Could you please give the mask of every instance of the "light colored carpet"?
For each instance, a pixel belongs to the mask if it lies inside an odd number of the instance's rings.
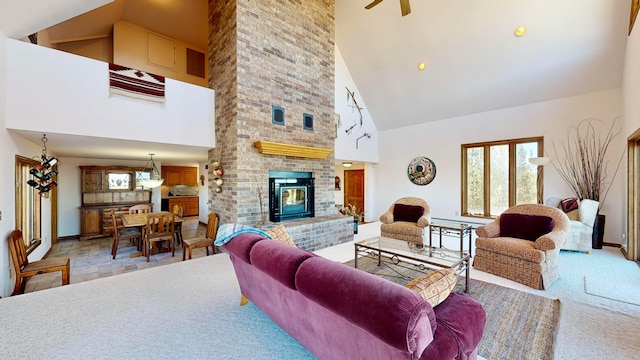
[[[239,306],[240,294],[231,263],[227,254],[211,256],[85,282],[35,292],[0,300],[0,353],[3,359],[197,359],[315,359],[312,355],[253,305]]]
[[[633,278],[629,276],[616,276],[616,280],[612,279],[610,274],[590,274],[590,276],[584,278],[584,290],[586,294],[595,296],[610,300],[632,305],[640,306],[640,279]],[[629,287],[634,288],[634,291],[629,291]]]

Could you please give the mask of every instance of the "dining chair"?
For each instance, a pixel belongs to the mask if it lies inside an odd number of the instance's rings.
[[[144,235],[144,252],[146,256],[147,262],[149,262],[150,251],[153,244],[159,247],[158,243],[166,241],[168,247],[171,251],[173,256],[175,256],[174,235],[175,237],[175,214],[168,212],[163,212],[159,213],[152,213],[147,216],[147,222]]]
[[[35,275],[61,271],[62,275],[62,285],[68,285],[70,281],[70,260],[68,257],[48,258],[36,261],[29,262],[21,230],[13,230],[8,239],[9,246],[12,260],[16,275],[16,281],[12,295],[23,294],[25,290],[26,284],[29,278]]]
[[[151,213],[151,207],[150,205],[142,204],[138,204],[140,205],[135,205],[130,207],[129,209],[129,213],[131,214],[142,213]]]
[[[176,240],[178,244],[182,244],[183,242],[182,234],[181,230],[182,226],[182,222],[175,222],[175,230]],[[178,218],[182,218],[184,214],[184,210],[182,206],[175,204],[172,209],[173,214],[175,214]]]
[[[111,217],[113,228],[113,237],[111,245],[111,251],[112,259],[115,259],[119,242],[121,240],[129,240],[134,243],[137,248],[140,249],[142,241],[142,232],[140,228],[134,227],[118,227],[118,224],[116,212],[112,209],[110,209],[111,213]]]
[[[215,254],[216,252],[214,243],[217,233],[219,218],[218,214],[214,213],[209,213],[208,218],[207,227],[205,237],[201,237],[183,240],[183,261],[186,260],[186,253],[188,249],[189,259],[192,259],[192,249],[205,247],[207,255],[208,257],[209,253],[209,245],[212,249],[212,254]]]

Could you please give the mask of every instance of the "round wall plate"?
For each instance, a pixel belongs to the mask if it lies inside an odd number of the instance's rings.
[[[415,157],[409,164],[407,171],[407,175],[410,181],[417,185],[426,185],[432,182],[436,175],[436,167],[433,161],[426,157]]]

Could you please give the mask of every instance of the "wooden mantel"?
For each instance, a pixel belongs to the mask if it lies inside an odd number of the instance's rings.
[[[334,150],[332,149],[311,147],[272,142],[268,141],[255,141],[254,144],[260,154],[264,154],[290,156],[321,159],[326,159],[329,154]]]

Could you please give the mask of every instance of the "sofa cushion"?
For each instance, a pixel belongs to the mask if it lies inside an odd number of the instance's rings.
[[[455,286],[457,279],[457,273],[452,269],[441,269],[418,277],[412,280],[404,286],[410,289],[417,292],[433,307],[437,306],[447,298]]]
[[[399,204],[395,204],[393,213],[394,221],[417,222],[419,218],[423,216],[424,212],[424,208],[420,206],[412,205]]]
[[[555,223],[553,219],[548,216],[511,213],[504,213],[499,217],[500,232],[500,236],[505,237],[509,237],[529,240],[534,241],[539,237],[550,232],[554,227]]]
[[[255,244],[251,250],[250,254],[251,264],[262,271],[289,288],[295,290],[295,275],[301,263],[310,258],[316,255],[298,248],[284,245],[275,241],[264,240]]]
[[[256,243],[265,239],[264,237],[258,234],[252,233],[245,233],[237,236],[233,238],[233,241],[228,242],[222,246],[223,248],[230,253],[233,254],[246,263],[250,263],[250,253],[252,248]]]
[[[429,304],[416,293],[398,284],[354,268],[320,257],[314,257],[302,263],[296,275],[296,286],[299,292],[309,299],[341,316],[394,347],[400,349],[408,349],[418,355],[432,340],[436,325],[434,311]]]
[[[580,217],[579,206],[580,203],[578,198],[567,198],[560,201],[559,207],[566,213],[570,220],[580,221]]]
[[[280,224],[275,227],[267,231],[267,234],[274,240],[281,243],[289,246],[296,247],[296,246],[291,237],[286,230],[283,224]]]

